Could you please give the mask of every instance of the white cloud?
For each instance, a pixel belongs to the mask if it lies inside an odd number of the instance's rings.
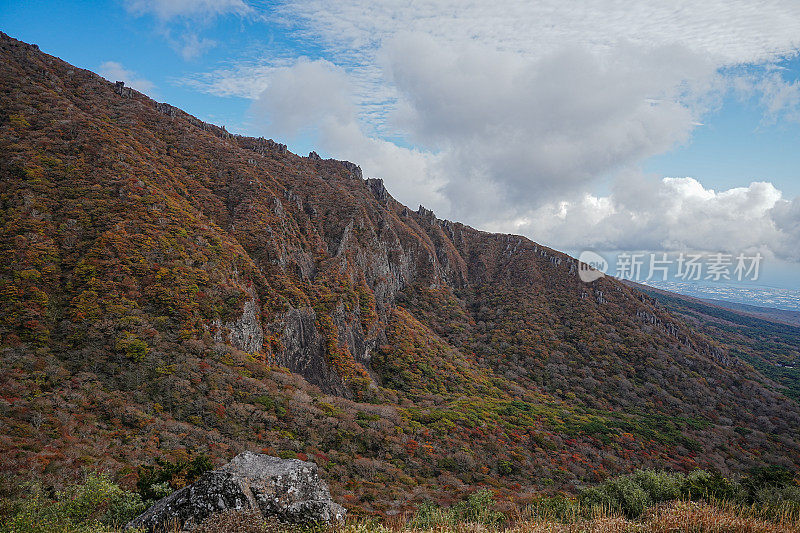
[[[288,61],[271,61],[267,64],[240,64],[206,73],[200,73],[176,80],[180,84],[195,88],[200,91],[222,97],[235,97],[252,99],[256,100],[268,86],[272,77],[279,68],[293,65],[297,60]]]
[[[480,46],[463,46],[455,49],[419,35],[401,35],[386,47],[387,68],[400,96],[396,118],[413,142],[441,154],[442,173],[450,177],[445,194],[453,203],[453,216],[484,224],[501,212],[521,212],[548,201],[582,191],[598,177],[661,152],[686,139],[702,109],[693,96],[698,86],[704,91],[714,81],[715,69],[707,61],[680,47],[641,49],[624,44],[605,54],[567,46],[534,60]]]
[[[350,120],[354,115],[354,108],[351,98],[348,78],[342,69],[325,60],[311,61],[301,57],[294,66],[275,69],[270,78],[269,84],[255,102],[254,110],[268,121],[270,129],[277,131],[288,137],[295,137],[304,129],[318,125],[322,120],[330,118],[340,122]]]
[[[729,76],[729,86],[742,102],[746,102],[750,100],[756,101],[761,107],[763,114],[762,122],[767,125],[772,125],[781,120],[800,122],[800,80],[790,81],[784,78],[785,68],[779,67],[774,64],[767,64],[755,71],[748,68],[734,68]]]
[[[242,0],[125,0],[126,10],[136,15],[152,14],[164,22],[179,17],[212,17],[220,15],[231,14],[245,15],[252,12],[252,8]]]
[[[375,47],[384,39],[401,31],[419,32],[456,43],[475,42],[494,44],[497,48],[527,55],[547,54],[567,42],[598,48],[613,45],[620,40],[649,45],[684,43],[696,51],[719,57],[729,63],[764,61],[776,54],[792,52],[800,42],[797,32],[798,6],[791,0],[767,0],[756,3],[745,0],[678,0],[670,2],[643,2],[636,0],[565,2],[557,0],[511,0],[503,2],[502,9],[495,3],[479,0],[421,0],[410,6],[391,0],[352,0],[348,2],[333,0],[308,0],[285,3],[283,11],[302,19],[306,28],[327,41],[336,50],[365,51]]]
[[[106,61],[100,65],[98,71],[103,77],[112,82],[123,81],[129,86],[143,93],[147,93],[151,94],[155,86],[152,82],[140,76],[136,73],[123,67],[121,63],[113,61]]]
[[[757,251],[791,261],[800,261],[800,198],[789,201],[782,198],[782,193],[769,182],[753,182],[748,186],[719,191],[705,188],[694,178],[664,178],[660,180],[633,172],[621,175],[609,196],[599,197],[588,194],[576,200],[543,206],[524,219],[505,222],[502,229],[536,234],[545,242],[572,249],[591,248],[597,249],[699,251],[736,253]]]
[[[282,139],[290,141],[303,135],[313,134],[315,146],[325,153],[335,154],[337,158],[358,162],[366,176],[379,175],[394,185],[391,194],[404,199],[425,198],[437,206],[445,205],[438,189],[443,185],[434,178],[436,156],[400,146],[384,140],[368,136],[363,130],[353,101],[354,88],[344,70],[324,60],[312,61],[301,58],[295,65],[271,69],[268,85],[254,102],[251,111],[263,124],[266,132],[279,132]]]
[[[180,38],[181,41],[173,42],[173,46],[181,55],[186,61],[196,59],[205,53],[209,49],[214,47],[217,43],[212,39],[201,37],[196,33],[192,32],[184,33]]]
[[[764,107],[766,112],[766,118],[771,121],[776,121],[778,117],[783,117],[800,122],[800,81],[786,82],[778,72],[774,72],[764,78],[759,82],[757,87],[761,94],[761,103]]]
[[[128,12],[136,16],[152,15],[158,20],[157,29],[177,53],[186,61],[196,60],[208,50],[217,45],[215,40],[200,36],[199,31],[220,16],[229,15],[247,16],[255,13],[252,7],[242,0],[125,0],[125,7]]]

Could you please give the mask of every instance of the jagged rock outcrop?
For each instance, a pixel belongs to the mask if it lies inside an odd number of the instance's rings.
[[[356,179],[360,180],[364,178],[360,166],[356,164],[349,161],[341,161],[341,165],[346,168],[349,172],[349,177],[352,179]]]
[[[275,357],[278,364],[285,366],[291,370],[307,377],[308,380],[314,383],[321,383],[327,378],[330,372],[327,367],[325,356],[324,340],[316,327],[316,313],[312,308],[290,309],[284,316],[279,328],[283,330],[280,338],[284,351]]]
[[[223,325],[220,320],[216,320],[213,325],[216,327],[215,341],[222,342],[225,338],[222,333],[227,329],[227,339],[232,345],[241,350],[250,353],[256,353],[263,350],[264,335],[257,303],[253,296],[245,302],[241,316],[236,320]]]
[[[116,81],[114,89],[116,93],[125,98],[131,98],[133,95],[133,89],[130,87],[126,87],[123,81]]]
[[[179,116],[180,110],[177,108],[167,103],[156,103],[156,109],[162,114],[173,118]]]
[[[266,139],[262,137],[256,138],[239,136],[237,135],[236,137],[238,144],[244,148],[251,150],[261,155],[278,154],[285,154],[288,152],[287,145],[276,142],[271,139]]]
[[[164,498],[127,524],[126,529],[139,528],[151,532],[166,526],[187,531],[193,530],[206,518],[215,513],[227,510],[255,510],[265,517],[275,517],[282,521],[300,524],[329,524],[343,521],[347,510],[332,501],[326,483],[320,479],[316,464],[295,459],[284,459],[245,451],[220,469],[208,472],[194,483]]]
[[[378,178],[368,178],[366,182],[376,199],[383,205],[387,205],[388,200],[390,196],[386,188],[382,179]]]
[[[246,352],[253,353],[261,351],[263,344],[264,336],[257,305],[255,299],[251,298],[245,302],[242,316],[229,326],[230,332],[230,338],[233,345]]]

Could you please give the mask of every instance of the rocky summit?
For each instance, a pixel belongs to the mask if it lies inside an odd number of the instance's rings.
[[[148,531],[157,531],[166,526],[190,531],[212,514],[228,510],[244,511],[256,510],[265,518],[274,517],[283,522],[302,524],[329,524],[343,522],[346,513],[345,509],[332,501],[326,483],[320,479],[316,464],[293,459],[283,459],[244,451],[223,467],[206,473],[194,483],[175,492],[159,501],[127,525],[126,529],[144,529]]]

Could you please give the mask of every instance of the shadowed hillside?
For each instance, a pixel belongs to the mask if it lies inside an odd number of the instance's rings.
[[[0,367],[1,471],[56,483],[84,468],[109,471],[132,484],[139,464],[205,452],[221,463],[245,448],[316,461],[342,504],[369,512],[394,512],[427,496],[447,501],[479,485],[522,499],[541,488],[568,489],[640,466],[741,470],[762,463],[799,464],[800,409],[783,391],[719,341],[711,339],[643,294],[607,277],[586,285],[577,278],[576,260],[519,236],[485,233],[397,203],[378,179],[364,179],[354,163],[297,156],[271,140],[240,137],[0,34],[0,121],[2,352]]]

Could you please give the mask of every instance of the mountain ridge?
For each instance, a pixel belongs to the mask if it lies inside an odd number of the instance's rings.
[[[800,464],[800,411],[778,385],[648,297],[610,278],[582,284],[575,259],[518,236],[488,233],[438,218],[423,206],[414,212],[393,199],[378,178],[364,180],[356,164],[294,155],[276,141],[237,136],[88,71],[82,70],[1,34],[0,170],[3,174],[1,256],[3,387],[0,420],[9,431],[0,439],[4,472],[33,471],[49,479],[84,465],[132,474],[135,464],[200,449],[220,461],[245,448],[316,458],[340,501],[369,512],[394,512],[428,492],[439,498],[487,485],[517,496],[546,487],[566,489],[638,466],[712,467],[728,472],[767,462]]]

